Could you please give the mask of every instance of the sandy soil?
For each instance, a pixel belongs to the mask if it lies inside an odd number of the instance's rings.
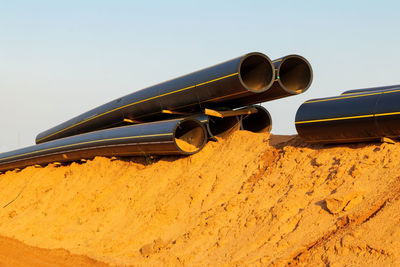
[[[175,141],[178,146],[179,147],[184,151],[189,152],[193,152],[199,149],[199,148],[194,145],[191,144],[185,141],[186,140],[178,139],[176,137]]]
[[[400,266],[400,144],[378,143],[332,146],[307,145],[295,136],[271,136],[265,133],[256,134],[239,130],[225,139],[209,143],[197,154],[185,158],[165,157],[157,159],[114,160],[105,158],[97,158],[82,164],[75,163],[59,167],[52,165],[42,168],[29,167],[19,172],[12,171],[0,176],[0,235],[14,238],[34,247],[53,249],[60,248],[113,265],[184,265],[201,266],[205,265],[340,266]]]
[[[0,266],[27,267],[37,266],[48,267],[52,267],[57,266],[61,267],[74,266],[109,266],[105,264],[91,259],[85,256],[72,255],[64,249],[51,250],[43,249],[28,246],[18,241],[8,238],[0,237]]]

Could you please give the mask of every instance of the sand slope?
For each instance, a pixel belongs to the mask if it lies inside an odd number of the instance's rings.
[[[400,189],[400,143],[392,144],[383,143],[331,146],[306,145],[296,137],[275,136],[239,131],[225,139],[208,143],[200,153],[185,158],[163,157],[159,159],[114,160],[105,158],[97,158],[82,164],[74,163],[68,166],[57,167],[52,165],[42,168],[29,167],[19,172],[8,172],[0,176],[0,235],[12,237],[32,246],[51,249],[63,248],[74,254],[84,255],[114,265],[209,265],[321,265],[400,265],[400,204],[398,200]]]
[[[93,260],[85,256],[73,255],[63,249],[51,250],[36,248],[26,245],[18,241],[8,238],[0,237],[0,266],[27,267],[37,266],[48,267],[52,267],[56,266],[61,267],[75,266],[73,267],[84,266],[109,266],[107,265]]]

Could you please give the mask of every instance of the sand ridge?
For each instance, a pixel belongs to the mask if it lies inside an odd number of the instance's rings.
[[[84,255],[112,265],[246,265],[324,265],[345,264],[398,265],[400,257],[400,207],[398,199],[400,188],[399,173],[400,144],[375,143],[331,146],[307,145],[295,136],[276,136],[265,133],[252,133],[245,131],[237,131],[225,138],[207,144],[201,152],[188,157],[162,157],[154,159],[111,159],[99,157],[81,164],[75,163],[59,167],[52,165],[42,168],[28,167],[19,172],[13,171],[0,175],[0,235],[12,237],[32,246],[50,249],[64,248],[74,254]]]

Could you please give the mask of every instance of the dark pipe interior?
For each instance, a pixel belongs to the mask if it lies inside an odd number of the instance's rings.
[[[199,122],[191,120],[185,120],[187,121],[182,121],[176,129],[175,134],[175,143],[182,151],[187,152],[195,152],[202,148],[205,143],[206,139],[206,135],[204,129]]]
[[[256,107],[258,111],[259,112],[247,115],[243,115],[241,122],[241,129],[253,132],[270,132],[272,128],[272,121],[270,115],[267,110],[261,107]]]
[[[251,55],[244,59],[240,66],[239,74],[245,86],[251,90],[256,91],[263,91],[269,87],[272,83],[274,78],[274,70],[271,64],[265,57],[258,55]]]
[[[239,128],[239,121],[237,117],[236,116],[232,116],[230,117],[220,118],[214,117],[210,117],[209,122],[209,129],[210,131],[213,136],[220,136],[227,132],[228,131],[235,128]]]
[[[301,93],[307,90],[311,84],[312,80],[312,71],[311,67],[306,60],[299,57],[288,57],[282,62],[279,68],[279,74],[278,72],[280,82],[284,89],[295,94]]]

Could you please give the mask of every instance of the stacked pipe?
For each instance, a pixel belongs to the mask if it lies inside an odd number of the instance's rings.
[[[306,141],[312,143],[345,143],[381,140],[383,138],[393,138],[400,137],[400,85],[394,85],[390,86],[378,87],[371,88],[350,90],[343,92],[340,96],[324,98],[314,99],[307,101],[300,106],[297,112],[295,121],[297,130],[300,136]]]
[[[306,59],[297,55],[290,55],[272,61],[262,53],[254,52],[224,62],[135,92],[95,108],[37,135],[36,140],[37,145],[22,149],[0,154],[0,171],[36,164],[44,164],[56,161],[70,161],[97,156],[175,155],[188,155],[199,152],[208,139],[212,139],[235,127],[256,132],[263,131],[270,131],[272,126],[271,118],[267,110],[255,104],[299,94],[306,91],[312,83],[312,68]]]

